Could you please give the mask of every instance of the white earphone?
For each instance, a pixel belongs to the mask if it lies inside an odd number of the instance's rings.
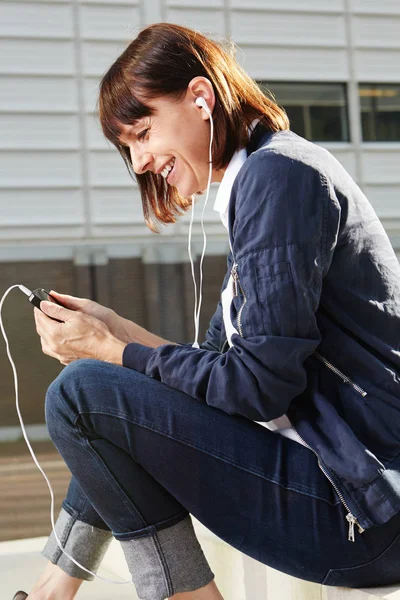
[[[205,109],[210,118],[210,134],[209,157],[209,173],[206,198],[203,208],[201,219],[201,226],[202,228],[204,241],[203,250],[200,261],[200,290],[199,301],[197,301],[197,289],[193,262],[191,254],[191,237],[194,214],[194,195],[192,195],[192,213],[189,230],[188,250],[191,266],[195,295],[194,317],[195,327],[195,340],[191,347],[196,348],[200,348],[198,341],[200,315],[202,300],[202,287],[203,277],[202,268],[206,247],[206,235],[204,227],[204,215],[208,200],[212,175],[212,146],[214,131],[213,119],[211,111],[203,97],[197,97],[194,103],[198,106]]]
[[[211,116],[211,112],[204,98],[202,97],[198,97],[195,102],[197,106],[204,108],[209,115]]]

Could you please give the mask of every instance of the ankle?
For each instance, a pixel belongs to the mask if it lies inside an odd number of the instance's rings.
[[[64,572],[60,567],[49,562],[28,596],[28,600],[73,600],[79,588],[83,582],[83,580],[73,577]]]

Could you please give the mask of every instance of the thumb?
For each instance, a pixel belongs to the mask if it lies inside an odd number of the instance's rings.
[[[66,308],[56,304],[52,302],[46,301],[45,300],[40,302],[40,310],[50,317],[65,322],[69,320],[74,313]]]
[[[63,305],[68,308],[75,309],[82,308],[85,302],[85,299],[83,299],[69,295],[59,293],[53,290],[50,290],[49,294],[60,300]]]

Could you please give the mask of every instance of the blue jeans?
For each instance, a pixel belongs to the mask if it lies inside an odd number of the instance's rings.
[[[66,541],[76,533],[73,547],[94,569],[112,535],[122,543],[133,581],[142,597],[160,600],[174,593],[202,587],[214,578],[191,527],[190,513],[224,541],[240,551],[267,565],[301,579],[331,585],[358,587],[400,583],[400,513],[387,523],[359,534],[355,527],[355,542],[348,541],[346,511],[335,491],[318,466],[316,456],[307,448],[239,415],[231,415],[208,405],[134,370],[91,359],[81,359],[68,365],[50,386],[46,398],[46,419],[50,435],[73,475],[57,526]],[[75,566],[49,541],[43,554],[76,577]],[[185,558],[185,567],[181,568],[182,552]]]

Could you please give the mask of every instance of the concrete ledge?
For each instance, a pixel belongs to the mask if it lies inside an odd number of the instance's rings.
[[[227,544],[213,534],[192,516],[194,528],[207,558],[216,577],[216,581],[225,600],[375,600],[379,599],[390,600],[400,600],[400,586],[391,586],[361,589],[323,586],[291,577],[268,567],[244,555]],[[41,537],[0,543],[0,600],[10,600],[18,589],[29,591],[47,561],[39,555],[47,538]],[[84,582],[77,596],[77,600],[108,600],[112,597],[121,600],[139,600],[133,585],[123,585],[117,586],[97,579],[92,582]],[[98,574],[109,579],[122,580],[129,580],[130,576],[126,564],[122,549],[117,541],[113,540],[105,556]]]

